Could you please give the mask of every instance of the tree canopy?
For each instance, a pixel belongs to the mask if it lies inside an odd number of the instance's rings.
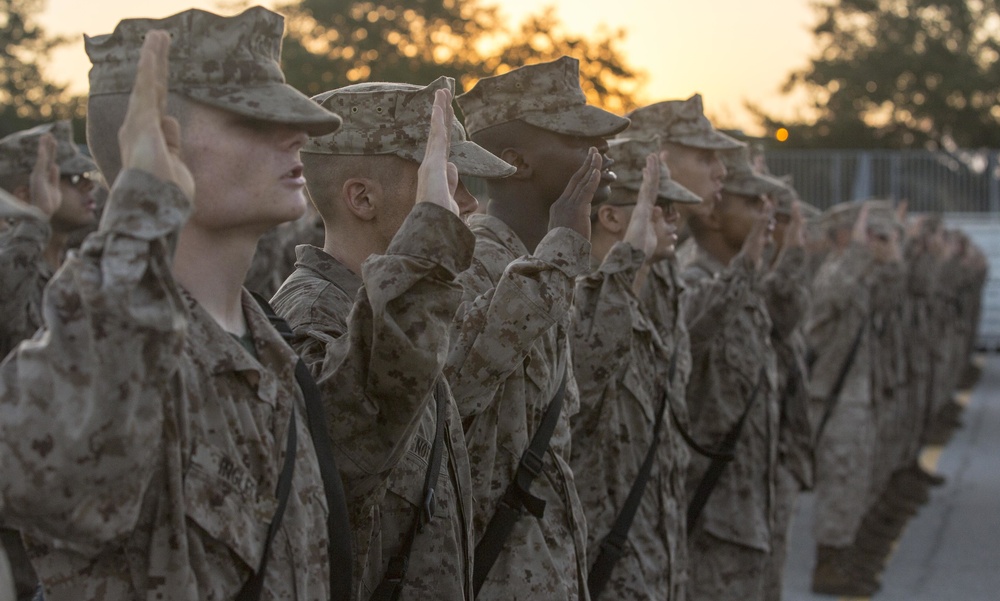
[[[82,101],[67,94],[65,86],[46,80],[43,74],[48,55],[53,49],[65,43],[65,39],[49,36],[36,22],[36,17],[44,8],[44,0],[0,0],[0,136],[52,120],[82,116]]]
[[[625,31],[600,29],[594,38],[567,34],[552,7],[529,17],[517,27],[509,27],[495,6],[484,6],[477,0],[389,0],[354,2],[347,0],[304,0],[277,8],[287,16],[287,33],[283,49],[282,65],[290,84],[310,95],[361,81],[395,81],[423,85],[444,74],[455,78],[460,91],[470,88],[481,77],[502,73],[519,66],[554,59],[565,54],[580,58],[583,89],[591,102],[619,113],[634,108],[636,91],[645,77],[626,62],[619,48]]]
[[[821,0],[816,6],[818,21],[813,30],[819,50],[806,67],[790,75],[783,89],[787,93],[803,89],[809,94],[815,118],[790,123],[756,109],[763,125],[772,133],[782,126],[790,132],[788,144],[798,146],[906,148],[911,147],[1000,147],[1000,15],[997,0]]]

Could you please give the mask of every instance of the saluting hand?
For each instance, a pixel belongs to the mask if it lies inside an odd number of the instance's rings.
[[[440,89],[435,92],[429,135],[424,157],[418,170],[418,180],[416,198],[416,203],[425,202],[436,204],[451,211],[456,215],[460,215],[460,209],[454,198],[459,179],[457,168],[454,164],[448,161],[452,131],[451,126],[454,116],[451,91],[444,89]]]
[[[180,126],[176,119],[167,115],[167,95],[169,66],[168,59],[170,36],[163,30],[152,30],[147,33],[140,55],[135,83],[130,97],[124,122],[118,134],[123,169],[141,169],[165,181],[174,183],[190,198],[194,198],[195,187],[193,177],[181,158],[181,137]]]
[[[591,147],[583,164],[570,179],[563,193],[553,204],[550,208],[548,226],[550,230],[559,227],[566,227],[574,230],[589,240],[591,233],[591,202],[600,182],[602,162],[600,154],[596,147]]]
[[[658,195],[660,183],[660,167],[658,155],[654,153],[648,156],[643,171],[643,179],[638,193],[637,202],[633,210],[630,221],[624,236],[624,241],[633,247],[644,252],[647,262],[653,257],[657,244],[656,232],[653,226],[653,219],[654,211],[660,211],[653,205]]]
[[[792,201],[791,208],[790,220],[784,234],[783,248],[805,248],[805,222],[799,201]]]
[[[36,159],[29,180],[29,204],[42,212],[46,218],[50,218],[60,208],[62,201],[62,196],[59,181],[60,174],[55,161],[56,151],[56,141],[51,134],[45,132],[39,139]]]

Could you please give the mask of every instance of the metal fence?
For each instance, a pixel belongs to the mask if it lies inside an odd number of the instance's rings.
[[[897,201],[906,199],[912,212],[970,213],[1000,213],[1000,150],[957,150],[953,152],[910,150],[772,150],[766,154],[769,171],[778,175],[792,174],[794,185],[804,200],[822,209],[843,201],[879,198]]]

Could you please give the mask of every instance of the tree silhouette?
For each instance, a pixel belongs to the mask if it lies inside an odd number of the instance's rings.
[[[82,99],[69,96],[66,91],[66,86],[48,81],[42,76],[49,52],[67,41],[62,38],[49,36],[34,20],[44,9],[44,0],[0,0],[0,136],[38,124],[64,118],[81,117],[84,111]]]
[[[546,9],[513,28],[501,19],[495,6],[484,6],[477,0],[388,0],[357,2],[342,0],[305,0],[277,8],[288,17],[282,64],[289,83],[310,95],[361,81],[390,81],[425,84],[444,74],[455,78],[461,91],[472,86],[479,78],[505,72],[521,65],[551,60],[566,54],[580,59],[582,84],[590,102],[620,113],[635,107],[635,95],[645,76],[629,65],[618,47],[626,32],[601,29],[594,38],[569,34],[562,26],[553,8]]]
[[[813,30],[820,48],[807,67],[790,75],[783,91],[805,90],[810,94],[816,119],[789,123],[756,109],[763,125],[771,132],[783,126],[790,130],[789,145],[839,147],[1000,147],[1000,18],[997,0],[826,0],[816,5],[819,18]]]

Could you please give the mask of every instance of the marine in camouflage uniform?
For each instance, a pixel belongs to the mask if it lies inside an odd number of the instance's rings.
[[[696,338],[692,328],[692,375],[687,392],[692,436],[702,444],[716,449],[752,401],[734,450],[734,458],[724,469],[689,537],[691,575],[690,596],[694,599],[763,599],[766,561],[770,552],[773,527],[779,415],[776,358],[770,342],[772,323],[756,277],[751,277],[743,294],[733,299],[728,317],[712,337]],[[689,290],[695,290],[704,283],[711,289],[729,264],[742,262],[754,275],[760,269],[764,243],[768,240],[772,206],[767,196],[783,188],[779,181],[751,172],[745,148],[721,151],[728,169],[721,198],[717,201],[710,220],[703,215],[692,215],[688,222],[698,246],[693,262],[681,273]],[[710,462],[695,454],[689,471],[688,490],[693,495]]]
[[[822,218],[833,248],[813,281],[812,300],[806,320],[806,338],[814,357],[809,380],[812,420],[817,438],[815,452],[815,502],[814,533],[817,543],[817,563],[813,576],[813,591],[838,595],[841,590],[870,595],[877,588],[859,581],[850,548],[869,504],[874,466],[876,427],[872,371],[873,346],[871,322],[872,311],[871,288],[876,266],[873,254],[868,248],[867,211],[861,216],[859,203],[844,203],[828,210]],[[850,365],[825,426],[820,424],[839,374],[848,361]],[[858,339],[857,350],[851,348]]]
[[[61,263],[66,250],[66,237],[75,230],[95,222],[94,203],[90,195],[94,187],[88,174],[97,170],[93,162],[81,152],[74,142],[69,121],[60,121],[11,134],[0,140],[0,184],[26,204],[30,202],[29,183],[38,152],[39,138],[47,133],[56,139],[56,162],[59,170],[61,199],[59,204],[44,211],[26,213],[13,221],[13,226],[0,233],[0,271],[3,275],[0,287],[0,338],[0,357],[5,356],[21,341],[31,337],[42,324],[41,307],[43,289]]]
[[[477,597],[482,600],[587,599],[586,524],[569,461],[571,438],[569,420],[579,409],[579,400],[568,350],[568,320],[575,278],[589,271],[589,202],[603,200],[610,192],[609,162],[599,155],[607,150],[605,138],[626,128],[629,121],[587,104],[579,83],[578,61],[567,56],[552,62],[520,68],[503,75],[482,79],[467,93],[458,97],[472,139],[519,168],[509,179],[490,181],[487,214],[470,216],[469,225],[477,239],[473,266],[460,277],[466,295],[458,313],[446,373],[463,414],[473,470],[475,531],[478,545],[516,471],[519,462],[564,377],[567,383],[563,405],[540,472],[530,493],[546,502],[540,516],[525,513],[516,523]]]
[[[310,205],[305,215],[296,221],[281,224],[264,234],[260,239],[244,285],[248,290],[255,292],[266,298],[271,298],[287,277],[295,270],[296,256],[295,247],[302,244],[322,247],[324,240],[324,230],[321,218],[315,213],[315,209]]]
[[[665,259],[654,264],[642,292],[642,300],[666,347],[676,349],[677,372],[671,393],[672,409],[681,427],[690,430],[686,397],[692,366],[691,345],[700,344],[716,335],[739,309],[757,276],[754,261],[735,260],[716,278],[699,281],[697,286],[689,288],[680,276],[683,266],[681,254],[687,244],[689,259],[697,247],[691,237]],[[718,203],[727,169],[719,157],[720,150],[742,148],[741,143],[715,130],[704,114],[700,94],[688,99],[660,102],[639,109],[629,114],[633,124],[620,137],[659,140],[661,156],[670,167],[672,177],[703,200],[699,205],[679,205],[678,237],[683,240],[687,234],[686,222],[693,215],[704,214]],[[681,507],[687,508],[691,493],[686,473],[683,482],[671,483],[671,494],[676,496]],[[673,449],[679,464],[688,463],[690,454],[687,444],[679,439]],[[687,587],[686,577],[673,583],[675,598],[685,598]],[[686,554],[687,543],[677,554]],[[691,566],[686,557],[682,564]]]
[[[357,84],[319,95],[314,100],[344,117],[344,125],[333,134],[312,138],[303,151],[310,194],[327,226],[325,247],[299,246],[297,268],[275,295],[274,305],[297,332],[292,346],[306,359],[323,390],[331,416],[337,416],[332,432],[347,488],[356,548],[357,600],[367,601],[391,568],[393,558],[406,555],[403,547],[417,519],[422,523],[413,540],[400,599],[472,600],[472,488],[468,454],[457,405],[447,386],[436,387],[447,352],[451,322],[462,295],[455,276],[470,265],[475,239],[457,214],[474,211],[477,201],[462,188],[450,199],[417,198],[416,175],[421,161],[435,151],[448,156],[462,174],[493,178],[511,174],[514,168],[466,139],[461,124],[452,117],[441,125],[452,130],[450,152],[443,141],[436,148],[429,143],[432,111],[437,91],[449,91],[443,107],[449,107],[454,81],[444,76],[426,87],[388,83]],[[424,516],[424,484],[440,416],[444,419],[440,473],[436,475],[432,516]],[[379,211],[366,220],[351,212],[348,193],[364,183],[368,202]],[[384,233],[392,238],[386,247],[376,226],[398,217],[406,219]],[[359,375],[355,382],[333,376],[347,365]],[[383,185],[373,174],[387,172]],[[393,192],[393,179],[401,189]]]
[[[196,161],[188,171],[178,156],[195,151],[176,134],[207,135],[218,143],[221,131],[232,138],[235,126],[212,121],[220,115],[256,116],[262,126],[304,140],[306,131],[331,131],[340,120],[282,83],[277,64],[283,21],[280,16],[257,7],[230,19],[194,10],[161,20],[125,20],[110,35],[88,38],[87,51],[93,62],[89,113],[107,123],[124,118],[121,150],[94,145],[99,163],[116,185],[100,227],[50,281],[44,298],[45,336],[21,344],[0,366],[0,519],[24,533],[47,599],[232,599],[260,565],[290,428],[297,433],[295,464],[287,506],[264,573],[262,599],[328,599],[331,595],[327,554],[327,509],[301,394],[292,374],[296,358],[251,298],[237,288],[243,274],[212,274],[238,283],[227,291],[247,332],[246,347],[225,329],[215,308],[194,299],[207,291],[195,281],[182,286],[187,249],[178,239],[202,226],[191,213],[196,180],[199,208],[220,208],[210,190],[219,170]],[[284,192],[269,198],[302,209],[302,189],[284,184],[285,161],[293,162],[298,143],[292,143],[255,167]],[[185,119],[215,124],[216,131],[194,133],[162,118],[167,88],[186,97],[202,96],[187,108]],[[211,72],[203,66],[225,64],[235,53],[259,67],[248,80],[232,81],[233,69]],[[280,219],[257,200],[239,211],[265,221]],[[237,86],[239,98],[222,98],[214,109],[204,105],[230,84]],[[134,80],[136,84],[127,115],[121,112]],[[245,245],[242,259],[249,265],[253,245]]]
[[[774,506],[774,526],[765,584],[765,600],[780,601],[782,594],[783,572],[786,556],[788,535],[799,492],[811,488],[813,475],[812,432],[809,415],[807,348],[803,332],[803,319],[808,308],[810,275],[807,271],[807,258],[804,233],[807,209],[787,181],[782,180],[786,187],[772,195],[775,202],[775,226],[771,268],[761,283],[761,291],[765,299],[772,322],[771,343],[776,353],[780,410]]]
[[[671,386],[669,365],[675,350],[665,345],[638,297],[651,266],[674,250],[677,213],[672,203],[699,203],[702,199],[670,179],[669,171],[658,159],[658,141],[616,140],[609,149],[617,177],[609,201],[593,206],[592,273],[578,278],[573,304],[572,351],[581,401],[580,412],[571,419],[574,443],[571,462],[588,523],[588,558],[592,565],[603,552],[621,555],[600,598],[615,599],[681,600],[686,573],[685,496],[682,489],[688,457],[675,451],[684,444],[675,430],[669,410],[660,412],[664,389]],[[625,540],[617,550],[607,537],[623,507],[651,447],[656,426],[661,428],[643,496]],[[643,169],[650,154],[660,170],[658,191],[643,181]],[[648,204],[644,209],[641,185],[650,186]],[[655,193],[657,208],[651,210]]]

